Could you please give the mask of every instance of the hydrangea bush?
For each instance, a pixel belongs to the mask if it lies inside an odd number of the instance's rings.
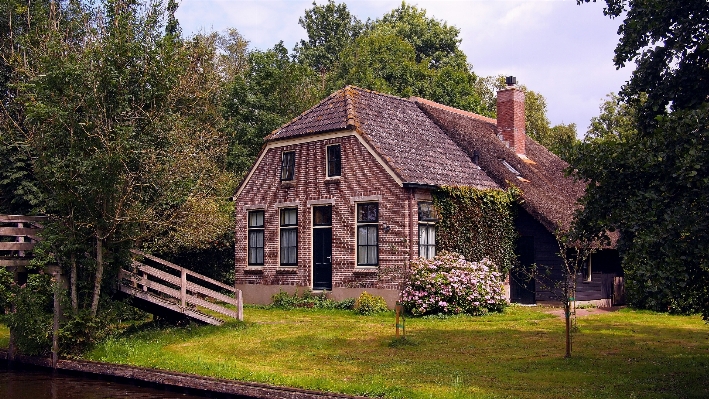
[[[486,259],[480,262],[470,262],[457,253],[443,252],[431,259],[420,258],[411,262],[411,273],[406,286],[402,293],[402,301],[407,311],[416,316],[432,314],[464,314],[479,315],[495,311],[502,311],[507,302],[504,293],[502,276],[494,265]]]

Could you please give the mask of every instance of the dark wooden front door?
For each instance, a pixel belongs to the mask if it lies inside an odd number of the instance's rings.
[[[325,228],[322,227],[313,229],[313,290],[332,290],[332,228]]]

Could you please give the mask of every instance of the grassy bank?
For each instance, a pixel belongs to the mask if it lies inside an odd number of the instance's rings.
[[[358,316],[346,311],[272,310],[249,308],[245,311],[246,322],[219,327],[198,327],[135,331],[107,341],[87,355],[87,359],[158,368],[217,377],[355,394],[396,398],[587,398],[628,397],[649,398],[709,397],[709,385],[705,382],[709,371],[709,327],[698,317],[675,316],[627,310],[578,318],[579,332],[575,335],[573,358],[564,360],[563,321],[539,309],[512,307],[502,314],[444,319],[407,319],[407,341],[394,340],[393,315]]]

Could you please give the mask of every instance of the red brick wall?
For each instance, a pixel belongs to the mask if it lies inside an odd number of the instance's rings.
[[[416,194],[412,190],[401,188],[387,172],[354,136],[318,140],[269,149],[235,200],[236,222],[236,284],[294,285],[312,287],[311,277],[312,255],[311,243],[312,231],[312,201],[331,201],[333,206],[333,288],[371,288],[396,289],[401,280],[401,269],[411,257],[418,255],[418,242],[416,197],[426,196],[426,192]],[[374,268],[356,267],[356,208],[355,199],[374,196],[379,199],[379,266]],[[279,203],[298,203],[298,265],[294,267],[279,266]],[[259,205],[265,205],[265,249],[263,267],[247,267],[247,210]],[[326,179],[326,145],[341,144],[342,172],[340,179]],[[295,178],[291,183],[280,182],[281,155],[282,151],[296,151]]]
[[[498,134],[502,135],[504,141],[508,142],[517,154],[525,154],[525,113],[524,92],[515,88],[508,89],[497,92],[497,122]]]

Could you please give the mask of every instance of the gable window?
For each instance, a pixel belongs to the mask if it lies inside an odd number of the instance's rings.
[[[264,210],[259,210],[257,211],[252,211],[248,212],[248,265],[264,265]]]
[[[436,228],[435,224],[438,219],[437,213],[431,202],[419,202],[418,207],[419,244],[419,256],[428,259],[433,258],[436,254]]]
[[[295,165],[295,152],[293,151],[282,152],[281,177],[281,181],[290,181],[294,179]]]
[[[284,208],[280,210],[280,265],[285,266],[293,266],[297,265],[297,246],[298,242],[297,231],[297,224],[298,208]]]
[[[363,203],[357,204],[357,266],[376,266],[378,263],[378,203]]]
[[[327,177],[336,177],[341,176],[341,147],[339,144],[327,146]]]

